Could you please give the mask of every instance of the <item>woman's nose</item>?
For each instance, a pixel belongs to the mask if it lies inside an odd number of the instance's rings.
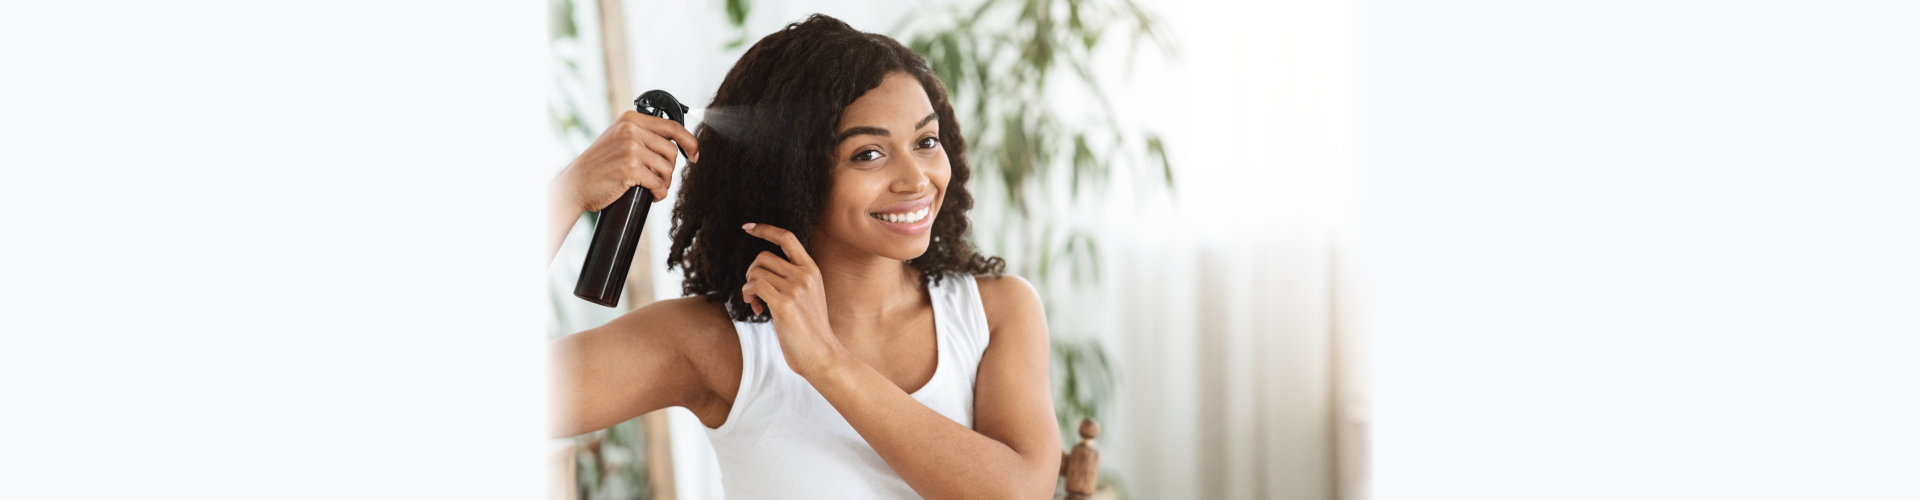
[[[910,156],[908,161],[902,162],[902,168],[896,169],[900,171],[893,184],[893,189],[898,192],[916,193],[925,191],[930,182],[929,168],[932,162],[939,161],[939,158],[921,158]]]

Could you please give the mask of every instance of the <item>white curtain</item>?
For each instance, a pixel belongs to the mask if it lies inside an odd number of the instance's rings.
[[[1112,307],[1112,327],[1100,329],[1121,364],[1122,394],[1103,446],[1107,463],[1119,470],[1135,498],[1254,498],[1299,499],[1363,498],[1364,387],[1352,378],[1360,352],[1349,338],[1336,343],[1334,258],[1343,227],[1346,183],[1346,3],[1314,0],[1251,4],[1232,2],[1148,2],[1146,6],[1165,16],[1179,43],[1178,61],[1161,67],[1145,59],[1128,95],[1173,96],[1142,124],[1166,134],[1177,176],[1174,199],[1116,200],[1107,235],[1116,243],[1107,291]]]

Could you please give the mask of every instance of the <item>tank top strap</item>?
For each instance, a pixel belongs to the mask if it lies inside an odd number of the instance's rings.
[[[774,362],[784,363],[771,322],[759,323],[733,321],[732,325],[739,340],[741,359],[741,378],[727,418],[720,427],[707,429],[713,437],[724,437],[734,429],[740,427],[741,415],[745,414],[772,381]]]
[[[930,291],[935,307],[940,309],[941,318],[949,323],[938,328],[945,331],[939,340],[950,347],[948,351],[954,354],[954,366],[962,367],[970,386],[989,341],[989,334],[985,315],[975,277],[966,273],[955,273],[946,276],[938,285],[932,286]]]

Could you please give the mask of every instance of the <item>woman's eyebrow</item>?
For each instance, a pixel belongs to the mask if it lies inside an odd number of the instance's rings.
[[[885,137],[890,137],[890,131],[886,128],[867,126],[861,126],[848,129],[839,133],[833,143],[838,144],[855,135],[873,135]],[[915,130],[924,127],[938,117],[938,112],[936,111],[923,118],[915,125]]]

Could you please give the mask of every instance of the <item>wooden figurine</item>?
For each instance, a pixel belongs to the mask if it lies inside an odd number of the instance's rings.
[[[1099,466],[1099,452],[1094,441],[1100,431],[1099,425],[1093,419],[1083,419],[1079,427],[1080,442],[1069,452],[1063,452],[1061,475],[1065,476],[1066,500],[1089,500],[1097,489]]]

